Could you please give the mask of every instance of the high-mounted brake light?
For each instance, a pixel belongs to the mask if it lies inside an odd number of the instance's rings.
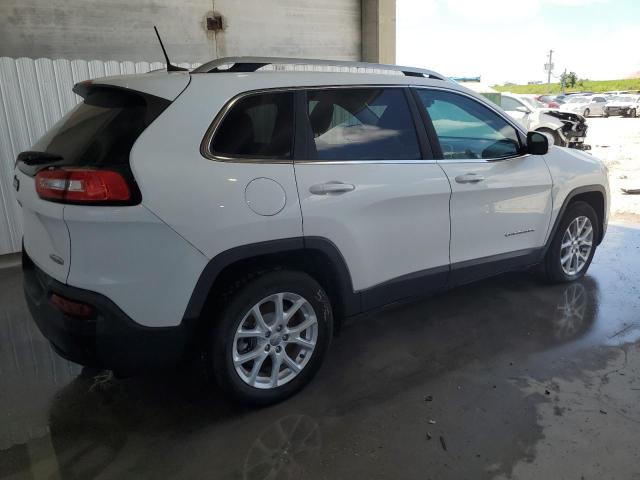
[[[126,179],[119,173],[114,171],[83,168],[74,169],[70,168],[58,168],[39,171],[36,177],[36,189],[40,198],[47,200],[72,203],[121,202],[130,200],[131,194]]]

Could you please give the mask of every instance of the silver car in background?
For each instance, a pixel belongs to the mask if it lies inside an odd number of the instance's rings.
[[[577,113],[586,117],[595,115],[598,116],[605,116],[605,106],[607,105],[607,101],[604,96],[598,95],[588,95],[590,96],[582,95],[573,95],[565,99],[566,102],[560,106],[560,110],[573,113]]]

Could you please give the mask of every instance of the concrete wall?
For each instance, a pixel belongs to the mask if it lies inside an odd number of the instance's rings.
[[[157,25],[173,62],[204,62],[220,56],[250,55],[290,56],[352,60],[361,60],[361,0],[89,0],[0,0],[0,56],[16,57],[151,61],[164,60],[151,26]],[[214,10],[223,16],[224,30],[215,34],[206,30],[206,16]]]
[[[368,62],[392,64],[396,64],[396,0],[362,0],[362,60]]]

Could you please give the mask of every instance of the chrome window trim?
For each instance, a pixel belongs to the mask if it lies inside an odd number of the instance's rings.
[[[347,85],[324,85],[268,88],[251,90],[239,93],[230,99],[220,110],[208,128],[201,142],[200,153],[204,158],[214,161],[238,163],[283,164],[298,164],[317,163],[328,164],[381,163],[437,163],[437,160],[427,160],[423,159],[411,160],[319,160],[306,159],[302,160],[271,158],[273,157],[226,156],[213,153],[210,147],[213,139],[220,125],[233,106],[239,101],[249,96],[266,93],[293,92],[304,90],[355,88],[407,88],[413,86],[409,84],[349,84]]]
[[[519,132],[526,138],[528,132],[525,128],[509,117],[504,115],[501,111],[495,108],[496,106],[490,101],[465,92],[439,86],[430,86],[412,85],[408,88],[419,90],[438,90],[460,95],[466,97],[479,103],[495,113],[518,132]],[[530,156],[529,152],[522,154],[503,157],[484,159],[476,159],[472,158],[466,159],[440,159],[436,161],[439,163],[491,163],[509,160],[519,158],[524,158]]]
[[[201,155],[209,160],[225,162],[242,163],[262,163],[293,164],[293,158],[254,157],[248,156],[227,156],[214,153],[211,149],[211,144],[220,125],[230,111],[240,100],[253,95],[257,95],[265,93],[277,93],[293,91],[293,89],[287,88],[275,88],[273,89],[260,89],[243,92],[232,97],[220,110],[208,128],[201,142],[200,149]],[[292,147],[295,145],[292,137]],[[295,110],[295,101],[293,104]],[[295,137],[295,130],[293,135]]]
[[[337,165],[372,164],[438,164],[437,160],[431,159],[419,159],[415,160],[294,160],[295,165],[303,165],[322,164]]]

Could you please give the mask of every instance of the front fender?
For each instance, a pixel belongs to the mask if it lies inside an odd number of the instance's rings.
[[[604,215],[602,236],[605,233],[609,215],[610,197],[608,173],[607,168],[601,160],[591,155],[575,149],[552,146],[544,158],[552,178],[552,213],[550,225],[555,225],[568,201],[576,195],[593,191],[602,193],[604,199]],[[550,228],[547,237],[547,241],[552,234],[552,228]]]

